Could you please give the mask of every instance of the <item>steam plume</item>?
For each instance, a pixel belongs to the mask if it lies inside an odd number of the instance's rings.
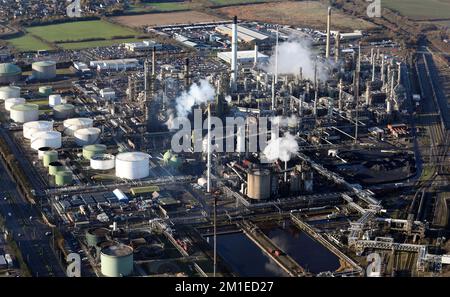
[[[292,155],[296,154],[299,149],[298,144],[293,135],[287,132],[283,137],[279,138],[271,139],[268,143],[263,152],[269,161],[276,161],[278,158],[282,161],[289,161]]]
[[[201,79],[198,84],[195,83],[191,85],[188,92],[184,91],[176,100],[176,109],[178,117],[186,117],[191,111],[193,106],[204,103],[214,100],[215,92],[213,86],[205,79]]]
[[[310,41],[306,40],[290,40],[279,45],[278,54],[278,74],[291,74],[295,75],[299,74],[301,67],[304,78],[312,80],[314,79],[314,61],[317,54],[312,50]],[[327,79],[326,64],[320,61],[317,61],[317,78],[323,81]],[[262,68],[269,73],[275,73],[276,65],[275,51],[269,59],[269,63]]]

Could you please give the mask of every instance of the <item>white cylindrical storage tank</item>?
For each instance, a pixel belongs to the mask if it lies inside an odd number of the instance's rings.
[[[55,105],[53,108],[53,115],[55,119],[60,120],[64,120],[71,117],[75,114],[75,106],[71,104],[61,104],[59,105]]]
[[[15,98],[20,97],[20,94],[21,88],[16,86],[3,86],[5,87],[0,87],[0,100],[5,100],[11,98]]]
[[[32,77],[37,80],[47,80],[52,79],[56,77],[56,62],[52,61],[41,61],[37,62],[32,63]]]
[[[31,142],[31,146],[34,150],[38,150],[39,148],[48,147],[56,149],[61,147],[62,143],[61,138],[61,133],[56,131],[46,131],[44,132],[37,132],[32,135]]]
[[[37,121],[39,117],[39,106],[35,104],[34,104],[24,103],[26,104],[21,104],[13,105],[10,110],[10,117],[14,122],[23,123],[29,122],[32,121]]]
[[[102,249],[100,255],[101,268],[101,272],[104,276],[109,277],[122,277],[127,276],[133,273],[133,248],[129,246],[122,244],[116,244],[109,246]]]
[[[95,155],[91,157],[90,162],[90,167],[95,170],[109,170],[114,168],[115,166],[115,158],[113,155],[109,154],[98,154],[100,155]]]
[[[100,138],[100,135],[101,131],[99,128],[91,127],[89,128],[85,128],[76,130],[74,133],[75,141],[77,145],[81,146],[93,144],[98,142]]]
[[[32,137],[33,133],[39,132],[52,131],[53,129],[53,122],[47,121],[31,121],[33,122],[28,122],[23,125],[23,134],[24,138],[29,139]]]
[[[61,95],[57,94],[53,94],[49,96],[49,106],[54,107],[54,106],[62,104],[62,99]]]
[[[121,153],[116,156],[116,176],[120,178],[129,179],[139,179],[147,177],[149,174],[149,160],[150,156],[148,154],[140,152],[127,152],[125,153]]]
[[[69,136],[73,136],[75,131],[81,129],[86,128],[93,127],[93,119],[87,118],[74,118],[63,121],[63,125],[64,129],[64,133]]]
[[[8,98],[10,99],[5,99],[5,110],[10,111],[12,106],[20,104],[22,104],[26,103],[26,100],[23,98]]]

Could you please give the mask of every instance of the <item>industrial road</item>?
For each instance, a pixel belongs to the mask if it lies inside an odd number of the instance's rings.
[[[6,167],[4,161],[0,159],[0,212],[5,219],[8,232],[12,235],[18,246],[26,263],[31,271],[32,276],[40,277],[51,276],[56,276],[61,277],[65,276],[63,268],[57,259],[50,245],[51,236],[45,236],[46,232],[51,232],[51,229],[41,221],[41,217],[37,209],[26,201],[17,188],[17,186]]]

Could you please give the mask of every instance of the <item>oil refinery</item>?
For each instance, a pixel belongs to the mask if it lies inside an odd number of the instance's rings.
[[[315,28],[242,20],[237,17],[215,22],[159,25],[149,30],[155,39],[101,48],[73,58],[66,49],[0,64],[0,147],[2,159],[2,175],[8,171],[17,188],[2,189],[1,213],[4,218],[12,206],[8,199],[24,205],[22,221],[30,226],[38,219],[44,255],[42,259],[26,263],[32,276],[64,276],[67,256],[74,253],[80,255],[81,276],[96,277],[169,276],[248,276],[269,277],[330,276],[449,276],[450,260],[448,201],[448,140],[450,120],[446,100],[436,79],[434,57],[424,46],[407,56],[403,45],[358,28],[347,32],[336,25],[335,8],[323,10],[325,27]],[[374,252],[383,261],[375,272],[366,270]],[[10,229],[11,236],[19,240],[20,232]],[[11,210],[13,218],[23,211]]]

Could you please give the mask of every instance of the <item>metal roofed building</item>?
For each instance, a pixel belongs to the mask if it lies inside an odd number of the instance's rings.
[[[238,34],[238,40],[240,41],[247,42],[251,42],[255,40],[261,41],[266,39],[270,37],[266,35],[255,30],[244,27],[244,26],[239,25],[237,26]],[[229,24],[226,25],[223,25],[217,26],[215,30],[219,33],[225,35],[232,37],[232,26]]]
[[[138,59],[131,58],[130,59],[126,59],[104,60],[92,61],[91,60],[90,65],[91,68],[95,68],[99,71],[120,71],[138,68],[139,64],[139,63]]]
[[[255,55],[255,51],[253,50],[250,50],[246,51],[238,51],[237,54],[237,62],[240,64],[247,64],[254,63]],[[229,64],[231,64],[232,56],[232,52],[219,52],[216,56]],[[269,56],[266,55],[262,53],[258,52],[258,62],[266,62],[269,60]]]
[[[133,52],[146,51],[150,51],[154,48],[158,49],[158,50],[162,48],[162,45],[152,40],[145,40],[141,41],[135,42],[124,43],[124,47],[129,51]]]

